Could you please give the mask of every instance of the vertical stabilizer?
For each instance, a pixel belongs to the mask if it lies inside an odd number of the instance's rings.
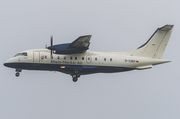
[[[148,57],[156,59],[161,59],[164,53],[165,49],[167,45],[172,32],[173,26],[174,25],[166,25],[162,27],[157,29],[147,42],[141,46],[137,49],[140,53],[141,51],[141,56],[144,57]]]

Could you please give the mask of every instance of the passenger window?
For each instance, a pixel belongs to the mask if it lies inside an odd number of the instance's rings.
[[[104,61],[106,61],[106,58],[104,58]]]
[[[112,58],[110,58],[110,61],[112,61]]]
[[[84,57],[82,57],[82,60],[84,60]]]
[[[45,59],[47,59],[47,56],[45,54]]]
[[[97,58],[95,58],[95,61],[97,61]]]
[[[59,55],[57,58],[58,59],[60,59]]]
[[[69,58],[72,60],[72,57]]]
[[[75,57],[75,60],[77,60],[77,57]]]
[[[66,58],[67,57],[64,57],[64,61]]]
[[[88,57],[88,60],[90,60],[90,57]]]

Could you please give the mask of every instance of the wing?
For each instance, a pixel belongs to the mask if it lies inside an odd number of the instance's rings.
[[[89,49],[90,41],[89,43],[91,36],[92,35],[87,35],[85,36],[81,36],[71,43],[61,44],[55,45],[48,47],[49,50],[53,50],[54,52],[54,54],[69,54],[82,53]]]
[[[81,36],[74,41],[69,45],[70,48],[74,48],[78,50],[88,50],[89,48],[90,42],[89,42],[91,38],[91,35],[87,35],[85,36]]]

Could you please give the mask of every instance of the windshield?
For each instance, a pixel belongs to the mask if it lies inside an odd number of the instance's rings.
[[[24,53],[19,53],[14,56],[14,57],[21,56],[27,56],[27,52],[22,52]]]

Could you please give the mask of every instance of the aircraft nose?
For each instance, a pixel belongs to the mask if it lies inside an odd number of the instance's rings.
[[[4,63],[4,66],[9,67],[10,67],[9,64],[10,63]]]
[[[10,59],[6,61],[3,65],[7,67],[11,67],[11,59]]]
[[[7,63],[4,63],[4,66],[7,66]]]

